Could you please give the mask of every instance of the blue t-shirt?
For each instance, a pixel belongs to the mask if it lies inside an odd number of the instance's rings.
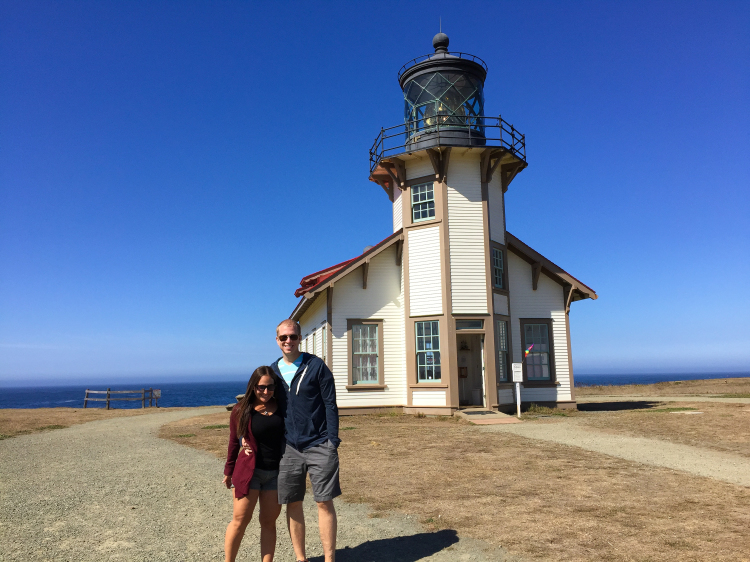
[[[303,355],[301,354],[291,365],[286,364],[283,358],[279,360],[277,364],[280,372],[283,378],[290,387],[294,376],[299,368],[301,364],[303,359]]]

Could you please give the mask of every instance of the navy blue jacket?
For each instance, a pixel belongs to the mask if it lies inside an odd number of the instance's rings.
[[[294,376],[291,385],[288,385],[281,375],[277,360],[270,366],[282,382],[285,390],[284,401],[286,442],[301,451],[330,440],[337,448],[340,442],[338,435],[339,421],[334,380],[332,373],[318,356],[302,352],[302,362]]]

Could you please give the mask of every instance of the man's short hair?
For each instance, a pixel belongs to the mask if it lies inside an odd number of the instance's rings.
[[[301,329],[299,324],[297,321],[290,319],[286,319],[282,321],[277,325],[276,331],[277,337],[279,334],[279,329],[283,326],[289,326],[294,327],[295,331],[296,331],[297,335],[301,335]]]

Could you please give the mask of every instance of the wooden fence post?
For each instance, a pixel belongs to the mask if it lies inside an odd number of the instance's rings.
[[[142,402],[142,409],[145,409],[145,389],[143,389],[141,390],[142,396],[141,400]]]
[[[106,409],[109,410],[110,408],[110,388],[107,388],[106,403]]]
[[[150,388],[149,391],[149,407],[153,407],[153,388]]]
[[[87,389],[86,388],[84,402],[83,409],[87,408],[87,403],[89,390]]]

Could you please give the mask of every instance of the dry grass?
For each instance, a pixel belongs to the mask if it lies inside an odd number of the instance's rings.
[[[573,416],[577,422],[602,432],[653,438],[747,456],[750,456],[750,405],[744,404],[698,402],[662,403],[657,402],[645,409],[617,411],[577,412]],[[607,408],[607,403],[599,403],[596,407]],[[592,404],[581,404],[581,408],[595,406]],[[700,414],[687,414],[683,412],[703,412]]]
[[[730,378],[726,379],[714,379],[665,382],[648,385],[596,386],[584,386],[575,388],[576,396],[593,396],[600,395],[621,396],[625,395],[648,396],[671,396],[698,395],[740,397],[750,397],[750,378]]]
[[[174,410],[174,408],[120,409],[107,410],[102,408],[41,408],[37,409],[0,409],[0,440],[24,434],[63,428],[96,420],[117,417],[148,414]]]
[[[163,426],[160,430],[160,437],[174,440],[179,443],[210,452],[221,458],[226,458],[229,432],[228,426],[230,415],[229,411],[220,413],[179,420]]]
[[[466,536],[473,536],[527,557],[543,560],[669,561],[674,560],[742,560],[750,550],[747,528],[750,523],[750,489],[663,469],[651,467],[571,447],[531,440],[505,433],[485,433],[475,426],[444,419],[397,415],[343,417],[341,453],[343,500],[372,505],[374,518],[392,509],[417,515],[428,529],[451,528]],[[175,422],[162,428],[162,436],[215,453],[219,458],[225,455],[228,429],[201,429],[207,425],[227,423],[228,413]],[[666,412],[640,415],[669,416]],[[193,433],[195,437],[175,437]],[[555,418],[566,424],[568,418]]]

